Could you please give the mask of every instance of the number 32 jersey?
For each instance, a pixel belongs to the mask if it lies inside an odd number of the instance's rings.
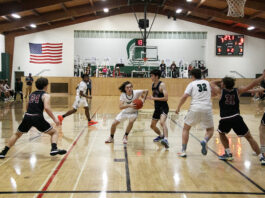
[[[186,88],[185,93],[186,94],[190,95],[192,99],[191,100],[190,110],[195,111],[208,111],[212,109],[211,94],[211,88],[209,82],[205,80],[195,80],[191,82],[190,82]]]

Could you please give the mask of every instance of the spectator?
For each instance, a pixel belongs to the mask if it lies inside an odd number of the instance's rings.
[[[4,87],[5,89],[8,93],[9,97],[13,97],[14,95],[14,90],[12,90],[8,84],[8,80],[7,78],[4,82]]]
[[[177,78],[179,76],[179,72],[177,67],[175,63],[175,61],[173,61],[170,67],[171,73],[172,78]]]
[[[164,61],[163,59],[160,65],[161,77],[166,77],[166,63],[165,65]]]
[[[193,68],[191,64],[188,66],[188,78],[191,78],[191,71]]]
[[[27,87],[26,85],[26,91],[25,98],[27,98],[27,96],[31,94],[32,90],[32,86],[33,80],[32,75],[30,72],[28,77],[26,77],[26,83]]]
[[[108,70],[106,64],[102,70],[102,73],[103,77],[107,77]]]
[[[4,80],[0,80],[0,91],[1,97],[3,97],[5,101],[9,98],[9,93],[5,88],[4,84]]]
[[[22,102],[23,100],[23,94],[22,90],[23,86],[23,83],[22,83],[20,78],[17,78],[15,84],[15,89],[14,100],[16,100],[16,97],[18,93],[20,94]]]

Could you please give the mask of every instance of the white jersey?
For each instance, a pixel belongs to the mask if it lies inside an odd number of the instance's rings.
[[[209,82],[205,80],[195,80],[191,82],[190,82],[187,87],[185,91],[186,94],[190,95],[192,99],[191,100],[190,110],[197,111],[207,111],[212,109],[211,94],[211,88]]]
[[[122,93],[120,97],[120,101],[121,101],[127,104],[131,104],[133,101],[141,96],[143,92],[143,90],[133,90],[133,94],[130,96],[126,95],[126,93]],[[137,109],[131,108],[125,108],[127,109],[123,109],[122,112],[127,113],[133,113],[138,111]]]
[[[79,96],[80,96],[80,91],[83,91],[84,95],[85,94],[87,89],[87,85],[86,82],[82,81],[81,81],[78,86],[76,90],[76,95]]]

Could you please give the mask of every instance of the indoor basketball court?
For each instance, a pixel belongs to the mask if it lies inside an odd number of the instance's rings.
[[[233,160],[219,160],[220,156],[227,152],[217,131],[220,119],[219,96],[211,94],[214,134],[208,142],[208,154],[203,156],[201,142],[205,137],[205,130],[201,124],[193,125],[190,131],[185,158],[179,155],[183,151],[182,132],[186,118],[191,110],[191,96],[182,106],[180,112],[175,114],[187,86],[193,81],[193,69],[199,70],[203,79],[212,82],[229,76],[236,80],[235,87],[245,87],[256,81],[253,93],[245,93],[240,96],[240,113],[250,132],[262,152],[260,129],[264,112],[264,90],[261,77],[265,68],[265,2],[261,0],[174,0],[57,0],[36,2],[31,0],[23,1],[8,0],[0,2],[0,49],[2,54],[0,76],[1,83],[0,112],[0,168],[1,175],[0,186],[0,197],[85,197],[114,198],[119,197],[134,198],[160,197],[169,198],[174,197],[187,198],[207,197],[212,198],[265,197],[265,186],[264,177],[265,169],[256,153],[252,149],[246,138],[237,136],[233,129],[227,136]],[[32,97],[37,89],[36,82],[42,77],[47,78],[48,82],[47,92],[50,96],[50,106],[55,118],[61,124],[56,125],[49,113],[45,112],[44,117],[58,133],[57,147],[68,151],[64,154],[51,156],[51,137],[33,127],[16,142],[3,157],[3,150],[27,115],[36,116],[26,108],[37,99]],[[161,97],[168,95],[167,101],[169,108],[166,118],[169,148],[159,142],[153,142],[157,135],[151,127],[155,109],[153,100],[155,89],[152,85],[153,73],[156,69],[160,70],[161,79],[167,89]],[[120,112],[131,107],[129,103],[121,103],[121,85],[128,80],[132,88],[132,99],[124,90],[127,100],[133,100],[135,90],[149,90],[142,107],[135,111],[137,118],[128,136],[128,144],[123,142],[131,119],[126,119],[118,124],[112,143],[104,143],[111,135],[113,124]],[[78,98],[85,97],[84,107],[89,109],[90,121]],[[156,123],[159,130],[163,133],[163,125]],[[42,95],[42,109],[47,109]],[[24,84],[20,92],[18,84],[20,81]],[[58,115],[66,115],[62,120],[58,120]],[[85,88],[80,87],[85,81]],[[27,92],[32,89],[31,95]],[[68,116],[69,111],[74,112]],[[9,90],[5,84],[9,84]]]

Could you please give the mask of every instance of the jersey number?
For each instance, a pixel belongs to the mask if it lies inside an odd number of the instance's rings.
[[[39,103],[40,95],[38,94],[39,95],[32,94],[30,98],[29,104],[30,103]]]
[[[230,105],[235,105],[235,95],[231,95],[227,94],[225,95],[226,101],[225,99],[225,104]]]
[[[197,84],[197,85],[199,89],[198,91],[200,92],[205,91],[207,91],[207,87],[205,83],[201,84]]]

